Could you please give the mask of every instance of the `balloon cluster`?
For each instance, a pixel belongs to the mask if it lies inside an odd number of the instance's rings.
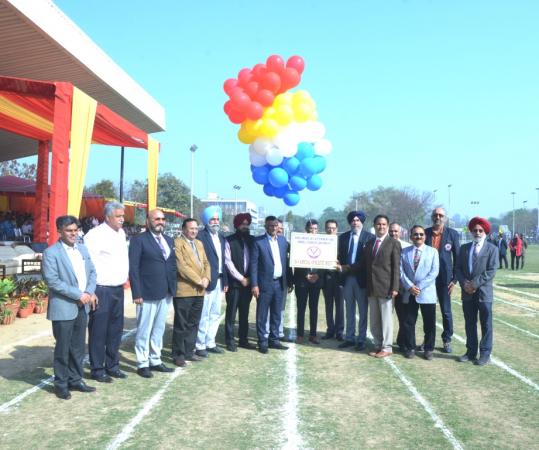
[[[252,69],[246,68],[239,71],[238,77],[225,80],[224,91],[230,97],[224,105],[224,110],[232,123],[241,125],[237,137],[242,143],[250,144],[249,151],[252,175],[255,182],[262,185],[265,195],[281,198],[289,206],[296,205],[300,201],[299,191],[306,189],[313,191],[320,189],[322,185],[320,174],[326,167],[326,156],[331,152],[332,146],[330,141],[324,139],[326,130],[323,124],[317,121],[316,104],[308,92],[302,89],[293,93],[288,91],[299,84],[304,68],[304,60],[299,56],[291,56],[286,63],[279,55],[272,55],[267,59],[266,64],[257,64]]]

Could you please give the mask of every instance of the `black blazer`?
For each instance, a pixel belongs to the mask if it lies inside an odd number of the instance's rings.
[[[170,253],[166,261],[161,249],[150,231],[147,231],[131,238],[129,246],[129,276],[133,299],[142,297],[145,300],[155,300],[162,299],[169,295],[174,296],[176,292],[177,273],[173,239],[165,235],[162,235],[170,249]]]
[[[227,272],[225,264],[225,239],[221,233],[218,233],[219,240],[221,245],[221,255],[222,267],[219,267],[219,258],[208,229],[205,228],[198,233],[197,239],[201,241],[203,244],[206,255],[210,265],[211,273],[211,280],[206,290],[209,291],[215,290],[220,271],[222,273],[221,286],[223,288],[228,286],[228,281]]]
[[[338,241],[338,260],[341,265],[348,265],[348,254],[351,231],[347,231],[339,236]],[[356,253],[356,257],[352,264],[355,264],[359,262],[364,248],[367,243],[374,239],[374,235],[364,229],[362,229],[359,236],[358,247]],[[363,269],[354,273],[358,280],[359,287],[366,288],[366,273]],[[344,284],[344,278],[348,275],[344,273],[340,283]]]
[[[451,282],[456,282],[456,266],[460,249],[460,239],[457,231],[446,226],[444,226],[444,230],[442,234],[439,251],[440,263],[439,273],[436,281],[439,283],[448,284]],[[432,235],[433,237],[432,227],[425,229],[426,237],[425,241],[426,245],[432,246]]]
[[[273,282],[274,266],[273,257],[268,239],[268,235],[265,233],[255,238],[251,251],[250,260],[250,270],[252,286],[258,287],[262,290],[267,290],[271,288]],[[288,243],[282,235],[277,236],[282,268],[281,286],[284,289],[293,285],[293,276],[289,266]]]

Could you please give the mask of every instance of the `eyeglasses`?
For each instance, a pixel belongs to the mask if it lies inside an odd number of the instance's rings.
[[[435,213],[431,215],[434,217],[444,217],[444,214]]]
[[[423,237],[424,235],[424,233],[415,233],[414,232],[413,237]]]
[[[483,229],[474,229],[473,228],[472,233],[477,233],[481,234],[485,232],[484,231]]]

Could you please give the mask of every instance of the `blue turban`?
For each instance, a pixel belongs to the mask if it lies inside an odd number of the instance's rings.
[[[210,219],[214,217],[217,214],[220,221],[222,220],[222,211],[220,207],[218,206],[213,205],[208,207],[203,211],[202,216],[202,221],[204,225],[208,225]]]
[[[347,218],[348,223],[350,224],[355,217],[358,217],[362,224],[365,222],[366,218],[366,214],[362,211],[352,211],[348,213]]]

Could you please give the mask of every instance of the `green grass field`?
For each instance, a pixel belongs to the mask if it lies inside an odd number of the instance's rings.
[[[28,392],[43,379],[51,376],[52,342],[20,345],[0,360],[0,448],[79,449],[130,448],[235,449],[311,448],[320,449],[393,448],[448,449],[452,448],[485,449],[539,449],[539,246],[531,246],[528,252],[524,271],[499,270],[496,279],[496,301],[494,307],[494,363],[481,367],[454,361],[465,351],[464,344],[455,337],[453,355],[436,352],[434,361],[417,358],[408,360],[395,353],[391,361],[374,359],[363,353],[337,349],[337,341],[325,341],[320,345],[292,345],[289,351],[270,351],[268,355],[242,349],[233,354],[213,355],[206,361],[193,364],[172,374],[156,374],[150,381],[135,375],[133,337],[127,338],[122,345],[122,368],[130,374],[127,380],[99,386],[96,394],[73,393],[71,401],[59,401],[48,386]],[[455,334],[465,337],[459,292],[453,296]],[[171,329],[169,325],[165,339],[165,361],[169,363]],[[326,331],[322,298],[319,309],[319,331]],[[255,340],[253,303],[251,337]],[[22,394],[27,396],[7,407],[8,403]],[[135,323],[129,318],[125,329],[132,329]],[[218,342],[224,342],[221,328]]]

